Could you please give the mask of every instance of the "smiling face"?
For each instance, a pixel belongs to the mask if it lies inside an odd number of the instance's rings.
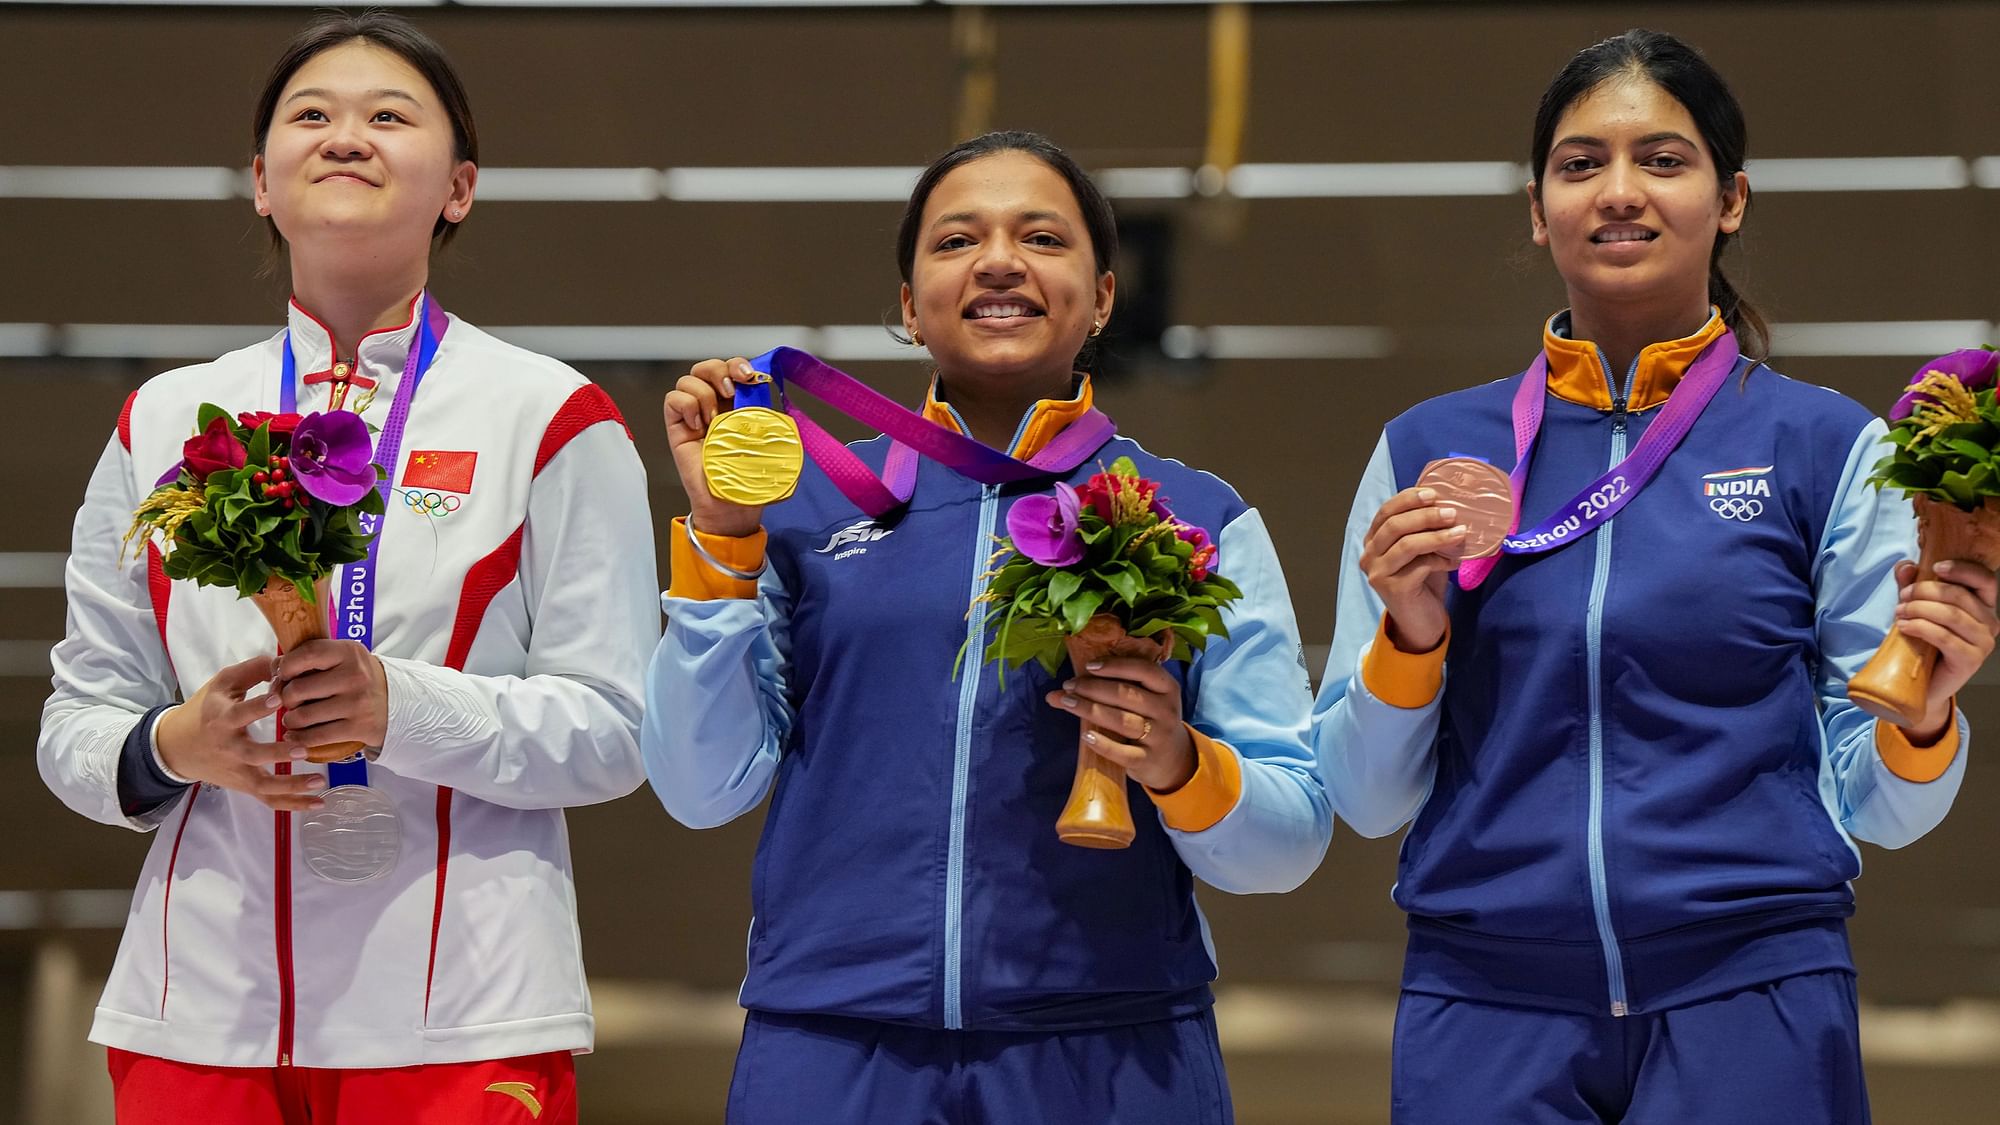
[[[924,207],[908,283],[902,289],[903,326],[929,349],[947,383],[984,382],[996,389],[1024,383],[1063,386],[1087,336],[1110,317],[1115,283],[1112,273],[1096,271],[1095,251],[1074,193],[1060,174],[1036,157],[1020,151],[1003,151],[966,162],[939,180]]]
[[[425,77],[396,53],[359,40],[320,52],[295,71],[281,94],[261,151],[253,162],[256,210],[271,217],[289,244],[331,236],[426,250],[440,216],[457,223],[470,211],[477,168],[457,157],[452,121]]]
[[[1570,291],[1572,301],[1625,304],[1658,302],[1662,308],[1705,303],[1710,260],[1719,235],[1734,233],[1740,227],[1748,197],[1748,180],[1741,171],[1719,178],[1715,160],[1688,110],[1661,87],[1641,77],[1616,77],[1602,83],[1572,103],[1558,120],[1546,165],[1530,189],[1533,241],[1549,248],[1556,267]]]

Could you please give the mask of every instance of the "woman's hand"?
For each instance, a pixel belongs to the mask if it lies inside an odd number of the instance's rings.
[[[377,656],[356,641],[321,639],[306,642],[279,657],[273,672],[286,712],[284,719],[287,739],[310,747],[342,742],[356,742],[369,747],[380,747],[386,739],[388,712],[387,677]]]
[[[1437,493],[1429,488],[1409,488],[1395,494],[1377,512],[1366,535],[1360,565],[1369,584],[1384,601],[1388,636],[1398,649],[1412,653],[1430,652],[1443,640],[1449,623],[1445,602],[1446,576],[1460,564],[1468,532],[1452,507],[1436,505]]]
[[[248,698],[249,689],[274,678],[274,658],[260,656],[221,669],[184,703],[165,712],[154,731],[154,748],[165,767],[178,777],[244,793],[279,811],[306,811],[321,805],[317,793],[326,786],[321,773],[278,775],[269,767],[306,758],[306,745],[289,740],[267,743],[252,739],[246,728],[277,711],[282,701],[276,689]]]
[[[1931,679],[1924,720],[1907,731],[1912,743],[1927,745],[1938,741],[1952,719],[1952,700],[1991,655],[2000,632],[2000,621],[1995,612],[1996,590],[2000,590],[1994,571],[1975,562],[1961,560],[1936,563],[1934,577],[1920,579],[1917,565],[1908,561],[1898,564],[1895,574],[1900,589],[1895,627],[1905,635],[1932,645],[1940,655]]]
[[[1084,743],[1107,759],[1125,767],[1129,775],[1156,792],[1170,792],[1183,786],[1195,773],[1196,759],[1192,736],[1182,720],[1182,697],[1179,682],[1157,663],[1133,657],[1110,657],[1089,663],[1059,690],[1045,696],[1051,706],[1075,713],[1086,726]]]
[[[690,502],[690,522],[697,531],[712,535],[744,537],[754,534],[761,524],[761,506],[741,505],[714,498],[709,492],[703,467],[703,439],[717,414],[723,409],[722,400],[735,398],[735,378],[749,379],[753,372],[748,360],[737,356],[729,360],[709,359],[695,365],[664,398],[663,411],[675,465]]]

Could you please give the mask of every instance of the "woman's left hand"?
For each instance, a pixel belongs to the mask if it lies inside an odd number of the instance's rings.
[[[1953,721],[1953,699],[1992,654],[2000,628],[2000,617],[1996,617],[1995,602],[2000,586],[1994,571],[1975,562],[1960,560],[1937,563],[1933,577],[1919,578],[1917,565],[1907,561],[1897,565],[1896,578],[1900,589],[1895,626],[1906,635],[1936,647],[1940,656],[1931,679],[1924,720],[1918,725],[1907,729],[1909,738],[1917,744],[1933,744]]]
[[[1192,737],[1182,720],[1182,697],[1179,682],[1157,663],[1133,657],[1111,657],[1091,662],[1063,685],[1063,690],[1050,692],[1045,698],[1051,706],[1075,713],[1085,725],[1084,744],[1109,760],[1126,767],[1129,775],[1154,791],[1169,792],[1185,784],[1195,772],[1196,758]]]
[[[287,740],[314,746],[340,742],[359,742],[368,747],[380,747],[386,739],[388,708],[386,675],[379,660],[366,647],[354,641],[322,639],[307,642],[279,657],[274,677],[285,708],[284,725]]]

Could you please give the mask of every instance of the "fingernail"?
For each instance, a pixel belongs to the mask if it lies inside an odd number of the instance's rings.
[[[1086,731],[1083,736],[1083,741],[1094,746],[1098,741],[1098,737],[1095,731]]]
[[[310,791],[316,791],[326,788],[326,780],[324,776],[316,774],[307,779],[306,788]]]
[[[1467,525],[1460,524],[1450,529],[1449,535],[1453,538],[1463,538],[1469,533],[1469,529]]]
[[[1071,694],[1064,694],[1061,700],[1061,705],[1066,708],[1073,709],[1077,706],[1078,700],[1076,696]]]
[[[1065,681],[1062,686],[1063,690],[1068,691],[1074,691],[1076,686],[1076,682],[1073,678]]]
[[[1438,509],[1439,516],[1446,521],[1450,521],[1455,519],[1456,513],[1456,509],[1448,506],[1443,506]]]
[[[309,748],[302,745],[294,745],[290,751],[290,757],[295,761],[300,761],[306,759],[309,754]]]
[[[1086,671],[1098,671],[1102,669],[1104,663],[1100,660],[1093,660],[1086,664]]]
[[[318,799],[314,799],[308,803],[308,808],[312,810],[320,810],[326,808],[324,800]]]
[[[265,708],[268,710],[278,710],[282,705],[282,701],[278,692],[269,692],[265,698]]]
[[[1933,569],[1935,573],[1942,575],[1948,573],[1952,568],[1954,564],[1950,561],[1942,561],[1935,564]]]
[[[1418,491],[1418,498],[1423,502],[1428,504],[1434,502],[1437,498],[1437,494],[1433,489],[1425,488]]]

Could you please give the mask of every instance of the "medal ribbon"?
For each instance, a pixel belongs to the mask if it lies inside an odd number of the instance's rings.
[[[1546,552],[1580,539],[1615,516],[1652,480],[1738,364],[1739,356],[1734,332],[1725,332],[1701,352],[1631,453],[1528,532],[1517,534],[1533,449],[1543,419],[1548,361],[1544,351],[1522,376],[1511,406],[1517,463],[1509,475],[1517,502],[1501,552],[1519,555]],[[1458,570],[1459,586],[1469,591],[1482,583],[1500,559],[1498,555],[1463,561]]]
[[[797,423],[805,450],[849,500],[876,519],[905,505],[914,493],[918,454],[927,457],[985,485],[1000,485],[1066,473],[1078,466],[1117,432],[1113,421],[1093,407],[1029,459],[1017,459],[923,417],[804,351],[782,346],[752,360],[751,367],[770,376],[778,386],[783,408]],[[880,477],[849,448],[806,416],[784,393],[788,386],[813,395],[844,415],[892,438]]]
[[[358,641],[372,650],[372,626],[381,529],[407,419],[416,389],[430,366],[448,328],[448,317],[426,292],[420,296],[417,332],[413,338],[387,419],[378,434],[372,462],[384,470],[375,488],[384,503],[384,515],[357,514],[362,532],[371,536],[365,560],[343,566],[328,611],[333,637]],[[367,784],[366,756],[359,753],[343,761],[327,765],[327,787]],[[280,388],[280,412],[296,413],[296,363],[287,329],[283,343]]]

